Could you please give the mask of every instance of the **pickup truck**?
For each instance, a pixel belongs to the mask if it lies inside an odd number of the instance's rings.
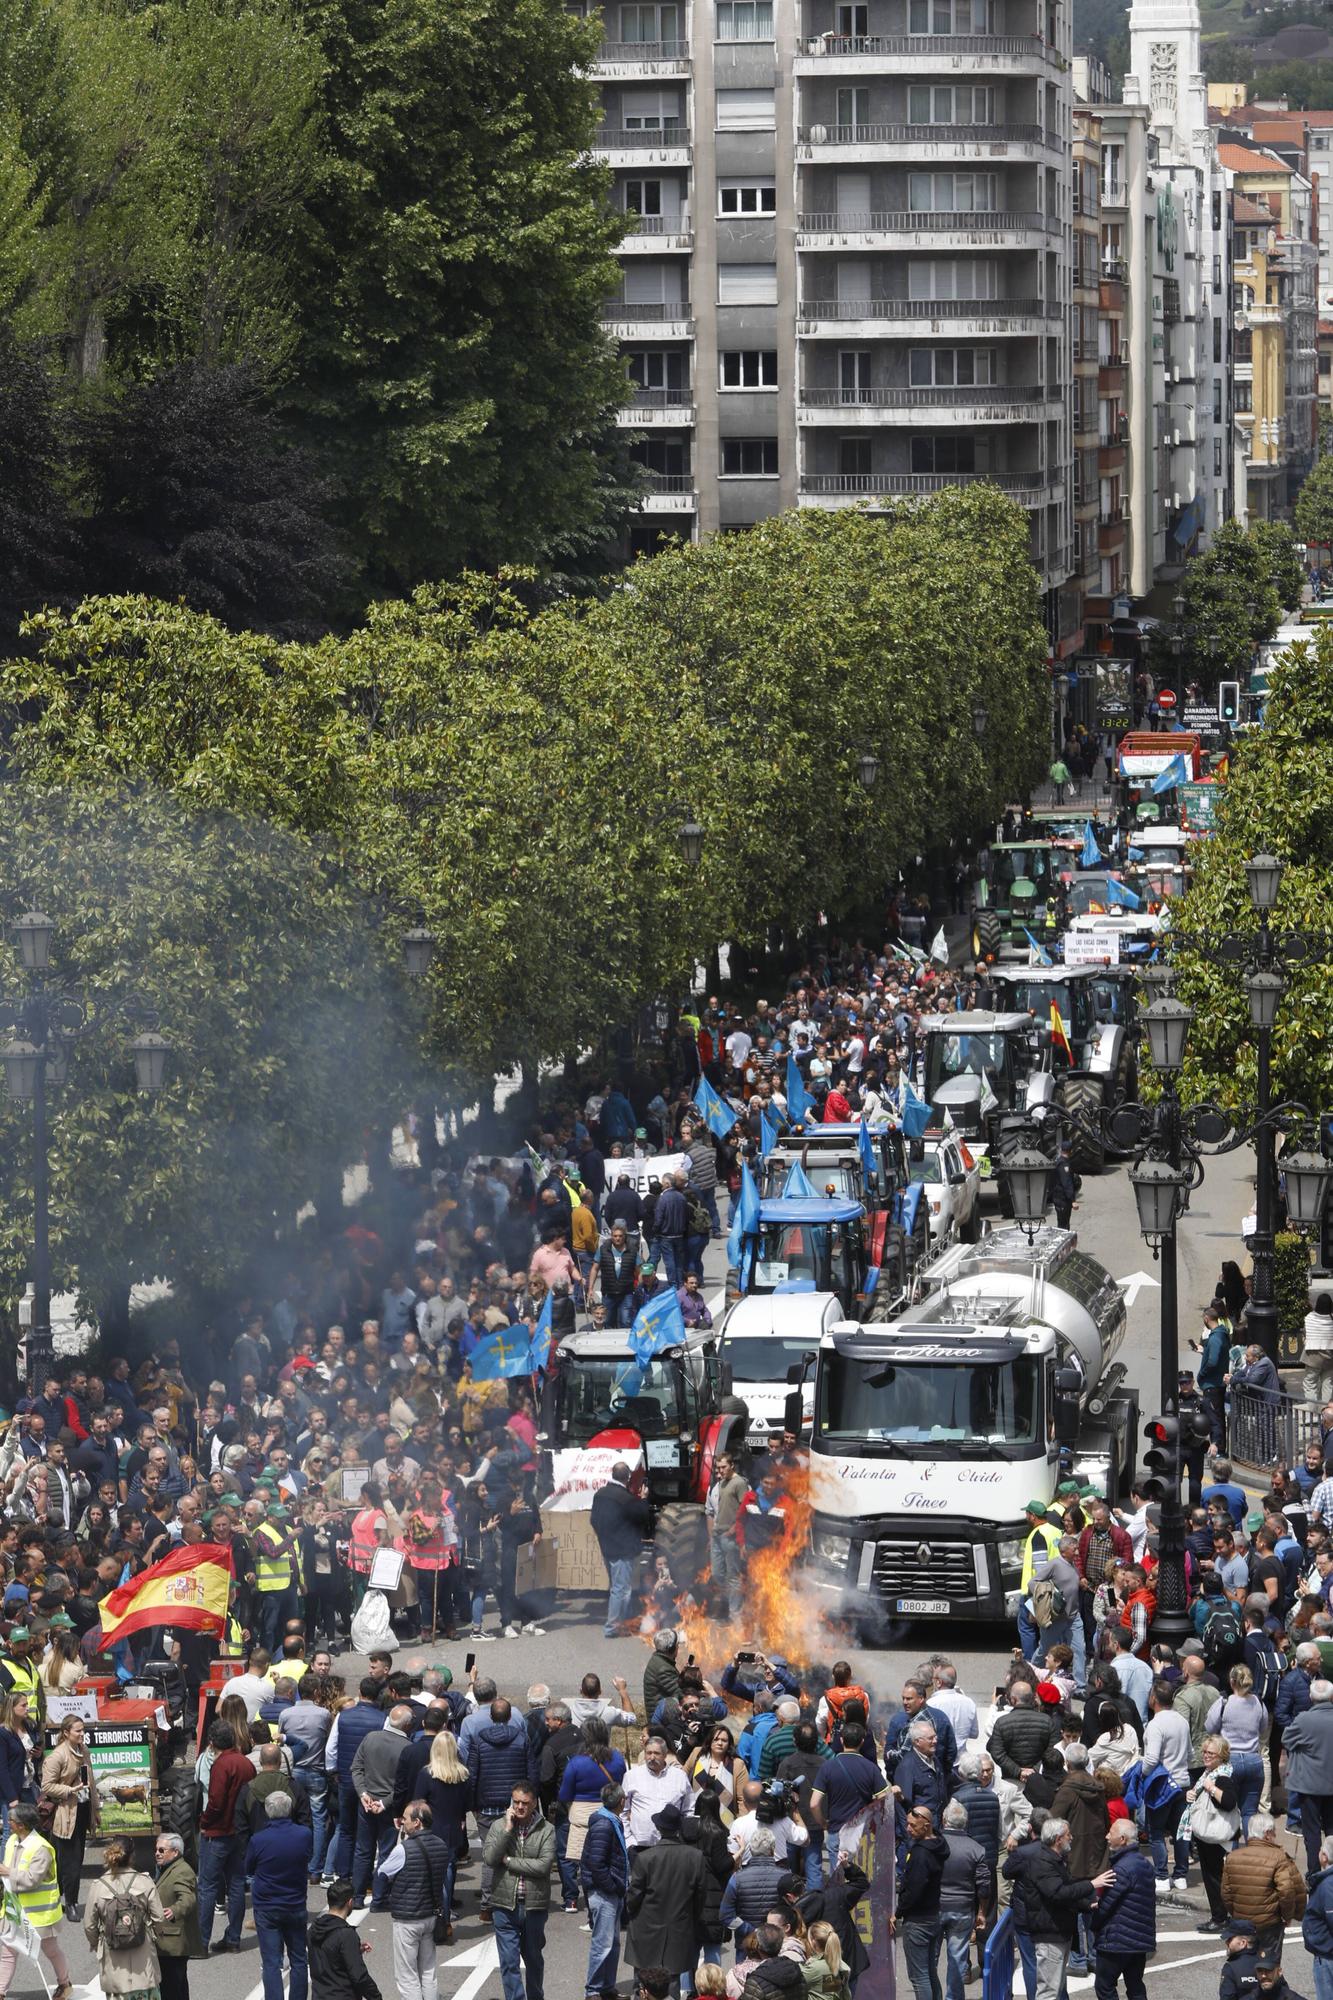
[[[929,1130],[911,1149],[908,1165],[910,1181],[921,1185],[928,1210],[932,1248],[936,1248],[951,1240],[977,1242],[981,1228],[980,1208],[981,1172],[976,1160],[952,1133]]]

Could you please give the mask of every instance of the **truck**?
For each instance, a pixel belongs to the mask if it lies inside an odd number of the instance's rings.
[[[1015,1129],[1054,1099],[1055,1087],[1038,1025],[1027,1011],[974,1010],[924,1017],[920,1024],[925,1040],[924,1089],[932,1126],[951,1130],[966,1143],[981,1171],[983,1188],[993,1180],[993,1160],[1005,1141],[1006,1131]]]
[[[826,1330],[815,1357],[810,1459],[809,1581],[832,1615],[850,1619],[872,1643],[898,1634],[913,1621],[968,1617],[1012,1623],[1017,1611],[1028,1498],[1051,1500],[1064,1477],[1086,1479],[1114,1500],[1128,1493],[1133,1478],[1139,1402],[1116,1358],[1127,1325],[1123,1294],[1105,1267],[1079,1249],[1076,1234],[1044,1226],[1030,1243],[1024,1231],[1010,1226],[945,1254],[929,1269],[926,1298],[883,1327],[847,1319]]]
[[[742,1293],[727,1309],[720,1328],[719,1357],[747,1411],[750,1436],[756,1443],[780,1434],[786,1423],[790,1369],[816,1350],[826,1329],[853,1313],[868,1322],[879,1322],[900,1307],[906,1295],[907,1274],[899,1265],[886,1272],[869,1262],[870,1219],[860,1202],[834,1196],[761,1199],[755,1230],[743,1239],[738,1278]],[[808,1428],[811,1393],[807,1386],[803,1419]]]

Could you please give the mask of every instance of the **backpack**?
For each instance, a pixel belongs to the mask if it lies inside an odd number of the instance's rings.
[[[1254,1678],[1254,1692],[1263,1705],[1271,1711],[1275,1703],[1280,1677],[1280,1668],[1271,1643],[1266,1643],[1255,1648],[1252,1653],[1247,1647],[1247,1655]]]
[[[1234,1606],[1228,1603],[1212,1612],[1206,1620],[1202,1635],[1205,1663],[1214,1668],[1229,1663],[1243,1639],[1243,1630],[1240,1618]]]
[[[1067,1607],[1064,1590],[1049,1576],[1031,1583],[1029,1593],[1034,1621],[1039,1629],[1045,1629],[1065,1615]]]
[[[844,1705],[850,1700],[858,1700],[863,1704],[868,1722],[870,1710],[870,1700],[865,1690],[858,1685],[849,1683],[845,1686],[831,1686],[825,1691],[826,1714],[824,1726],[825,1741],[837,1740],[837,1748],[841,1749],[841,1729]]]
[[[113,1892],[109,1900],[102,1905],[100,1913],[100,1927],[103,1940],[112,1950],[132,1950],[143,1944],[147,1935],[147,1906],[144,1898],[131,1892]]]

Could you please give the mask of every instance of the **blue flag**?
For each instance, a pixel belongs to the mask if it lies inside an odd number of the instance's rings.
[[[552,1340],[552,1293],[548,1290],[530,1339],[528,1373],[543,1372],[548,1367]]]
[[[1173,789],[1180,783],[1189,782],[1189,771],[1184,756],[1177,752],[1163,771],[1152,781],[1151,792],[1156,795]]]
[[[1113,878],[1108,877],[1107,886],[1107,899],[1110,904],[1136,911],[1142,908],[1142,898],[1135,892]]]
[[[1082,851],[1080,857],[1080,865],[1086,868],[1100,867],[1102,857],[1090,822],[1085,821]]]
[[[734,1268],[740,1270],[744,1236],[753,1234],[757,1228],[759,1211],[759,1195],[756,1183],[748,1162],[742,1161],[741,1182],[728,1239],[728,1262]]]
[[[1131,862],[1135,861],[1142,862],[1146,857],[1146,853],[1142,848],[1130,845],[1128,849],[1128,858]]]
[[[472,1377],[481,1382],[531,1374],[529,1342],[526,1327],[509,1327],[486,1336],[478,1342],[471,1355]]]
[[[1044,947],[1025,926],[1024,933],[1039,965],[1049,968],[1053,963],[1051,956]]]
[[[648,1300],[636,1316],[630,1330],[630,1345],[641,1368],[657,1353],[668,1347],[685,1344],[686,1330],[679,1301],[674,1290],[668,1288]]]
[[[929,1108],[908,1083],[901,1121],[902,1131],[909,1140],[921,1137],[929,1127]]]
[[[760,1158],[766,1159],[777,1143],[780,1135],[780,1125],[775,1115],[766,1109],[761,1111],[760,1122]]]
[[[815,1197],[815,1189],[801,1163],[796,1160],[790,1169],[782,1191],[782,1198],[805,1197]]]
[[[800,1123],[809,1119],[816,1110],[814,1101],[805,1087],[794,1055],[789,1053],[787,1063],[786,1087],[789,1120],[793,1123]]]
[[[857,1142],[867,1194],[877,1184],[877,1163],[874,1145],[871,1139],[865,1119],[861,1118],[859,1126]]]
[[[718,1139],[725,1138],[736,1122],[736,1116],[723,1102],[714,1088],[707,1079],[701,1076],[693,1100],[695,1106],[703,1118],[711,1134]]]

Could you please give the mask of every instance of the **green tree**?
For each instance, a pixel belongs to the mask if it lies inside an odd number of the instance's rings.
[[[1268,580],[1283,611],[1291,609],[1300,604],[1305,579],[1292,528],[1285,522],[1260,520],[1250,523],[1246,534],[1262,559]]]
[[[1283,608],[1278,586],[1290,587],[1290,573],[1273,537],[1262,539],[1229,520],[1218,531],[1207,550],[1187,565],[1182,582],[1186,644],[1182,668],[1184,677],[1198,681],[1207,691],[1215,688],[1219,679],[1247,675],[1254,648],[1277,630]]]
[[[484,0],[406,0],[390,10],[368,0],[296,0],[297,21],[316,39],[325,63],[323,109],[333,161],[308,209],[315,233],[304,249],[301,339],[290,404],[335,468],[373,591],[392,594],[474,564],[561,562],[608,537],[624,496],[604,470],[615,450],[614,411],[625,398],[623,370],[600,330],[600,306],[619,281],[606,174],[585,159],[597,121],[597,93],[585,76],[597,32],[555,0],[519,0],[499,10]]]
[[[1318,459],[1303,483],[1295,503],[1294,520],[1298,536],[1308,544],[1333,544],[1333,455],[1324,454]]]

